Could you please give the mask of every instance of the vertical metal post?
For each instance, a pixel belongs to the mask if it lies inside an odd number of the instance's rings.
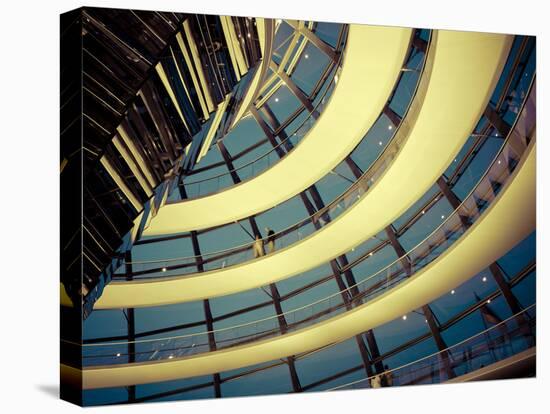
[[[209,350],[214,352],[217,348],[215,340],[213,321],[209,300],[206,298],[203,302],[203,307],[205,315],[206,326],[208,333]],[[196,257],[196,263],[198,272],[204,272],[204,267],[196,230],[191,232],[191,237],[194,254]],[[213,376],[214,389],[216,399],[221,397],[220,377],[219,373],[215,373]]]
[[[127,308],[127,325],[128,347],[128,362],[131,363],[135,362],[135,354],[136,350],[134,340],[135,342],[135,317],[134,308]],[[133,275],[132,265],[131,263],[132,259],[131,250],[127,250],[125,253],[125,262],[126,280],[133,280]],[[136,385],[132,385],[127,387],[128,395],[128,402],[133,402],[136,398]]]

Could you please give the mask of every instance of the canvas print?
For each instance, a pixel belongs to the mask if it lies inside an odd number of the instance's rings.
[[[86,7],[61,14],[61,173],[60,370],[62,399],[85,406],[409,386],[536,376],[536,177],[536,38],[524,35],[381,26],[273,18]]]

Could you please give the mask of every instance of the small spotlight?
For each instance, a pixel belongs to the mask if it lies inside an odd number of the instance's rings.
[[[487,299],[487,304],[490,304],[491,302],[490,298],[488,301]]]
[[[168,359],[173,359],[173,355],[169,355]]]
[[[275,98],[275,102],[279,102],[279,98]]]
[[[248,32],[247,37],[250,38],[251,36],[250,32],[249,34]]]
[[[443,215],[442,214],[441,219],[444,219],[446,217]]]
[[[370,252],[369,255],[369,257],[373,255],[373,252]]]
[[[498,160],[498,164],[501,164],[501,160]]]
[[[119,357],[121,356],[121,353],[117,353],[116,356]]]
[[[403,320],[407,320],[407,315],[403,315],[402,318]]]
[[[379,141],[379,145],[382,146],[383,144],[383,142],[381,141]]]
[[[455,294],[455,290],[451,290],[451,294],[454,295]]]
[[[487,277],[485,275],[482,279],[483,282],[486,282],[487,281]]]
[[[425,210],[422,210],[421,214],[424,215],[425,214]]]
[[[167,270],[166,266],[165,268],[164,266],[162,269],[162,272],[166,272]]]
[[[308,53],[307,55],[306,53],[304,57],[306,58],[304,59],[306,59],[310,58],[309,57]]]
[[[392,125],[388,125],[388,130],[392,130],[393,128],[393,126]]]

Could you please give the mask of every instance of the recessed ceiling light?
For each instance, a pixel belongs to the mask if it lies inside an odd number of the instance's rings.
[[[306,53],[304,57],[306,58],[304,59],[306,59],[310,58],[309,57],[308,53],[307,55]]]
[[[451,290],[451,294],[454,295],[455,294],[455,290]]]
[[[487,277],[485,275],[482,279],[483,282],[486,282],[487,281]]]
[[[162,272],[166,272],[167,270],[166,266],[165,268],[164,266],[162,269]]]
[[[407,320],[407,315],[403,315],[402,318],[403,320]]]
[[[393,126],[392,128],[392,125],[388,125],[388,130],[392,130]]]
[[[121,356],[121,353],[117,353],[116,356],[119,357]]]
[[[276,97],[275,100],[275,102],[279,102],[279,98]]]

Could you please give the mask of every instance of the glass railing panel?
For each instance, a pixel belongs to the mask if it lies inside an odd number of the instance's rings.
[[[344,53],[341,53],[338,61],[334,62],[334,68],[329,71],[330,76],[324,81],[329,83],[322,88],[315,97],[316,104],[305,120],[292,131],[286,131],[288,137],[276,147],[270,150],[249,163],[251,165],[245,165],[238,167],[234,170],[226,173],[201,180],[197,180],[194,176],[183,177],[181,183],[185,188],[188,199],[203,196],[217,192],[234,184],[232,180],[223,180],[219,177],[225,176],[231,178],[231,174],[236,174],[240,177],[241,181],[252,178],[274,165],[277,162],[288,152],[284,150],[288,141],[293,147],[297,145],[315,123],[316,119],[325,108],[329,101],[337,81],[336,75],[343,62]],[[284,105],[283,99],[290,100],[295,103],[297,102],[293,94],[286,90],[286,86],[282,86],[274,95],[269,98],[271,104],[270,108],[284,108],[287,113],[283,114],[279,114],[278,118],[285,119],[293,111],[289,109],[288,105]],[[241,176],[241,169],[246,169]],[[309,53],[303,53],[304,57]],[[323,54],[323,59],[326,59]]]
[[[406,255],[347,290],[284,314],[285,320],[294,328],[302,327],[326,319],[346,310],[363,304],[406,279],[433,261],[459,238],[497,196],[519,163],[518,161],[526,151],[528,138],[517,131],[525,131],[528,135],[533,131],[535,123],[534,113],[528,113],[518,118],[502,149],[483,178],[469,196],[450,217],[429,236]],[[96,344],[95,350],[99,350],[100,354],[94,354],[94,349],[86,349],[86,361],[106,358],[112,358],[119,353],[118,349],[126,345]],[[216,331],[216,334],[227,335],[229,341],[244,335],[245,339],[250,336],[250,329],[255,330],[254,325],[259,322],[241,324],[240,326]],[[207,335],[201,334],[167,339],[171,340],[188,338],[195,345],[189,351],[195,353],[201,348],[195,344],[202,342],[198,339]],[[525,112],[534,111],[535,87],[533,87],[524,108]],[[281,332],[272,330],[268,332],[256,332],[255,337],[266,337]],[[517,153],[517,157],[509,158],[502,155],[509,154],[508,148],[512,148]],[[146,344],[157,344],[166,341],[153,340],[140,342]],[[161,352],[156,349],[148,351],[164,357],[165,352]],[[101,350],[105,346],[110,355],[105,357]],[[272,327],[276,317],[267,322]],[[351,301],[342,299],[346,296],[353,297]],[[238,335],[241,330],[243,335]],[[201,343],[207,344],[208,340]]]
[[[339,177],[334,180],[325,180],[326,184],[322,188],[326,193],[333,194],[338,193],[338,187],[348,189],[324,208],[310,217],[290,227],[275,234],[275,249],[279,250],[303,239],[339,216],[361,198],[361,197],[385,171],[393,161],[404,142],[406,134],[409,129],[410,119],[405,118],[398,127],[393,127],[386,115],[381,114],[378,123],[366,135],[363,139],[372,141],[376,135],[377,156],[362,177],[353,184],[345,182],[345,178],[335,173],[336,169],[328,175]],[[204,263],[211,263],[206,267],[210,270],[214,269],[214,263],[222,263],[223,267],[239,263],[252,257],[257,257],[252,253],[255,243],[253,243],[214,253],[203,254],[202,259]],[[418,105],[412,105],[412,93],[409,99],[413,114],[418,111]],[[272,151],[273,162],[278,162],[279,157]],[[250,250],[250,254],[241,254],[245,248]],[[226,261],[217,259],[221,256],[227,257]],[[264,238],[264,250],[267,250],[267,244]],[[269,157],[263,157],[264,162],[269,161]],[[306,127],[308,123],[304,123],[300,128]],[[256,163],[252,163],[253,168],[257,167]],[[186,261],[183,257],[181,262]]]
[[[430,237],[433,246],[440,246],[444,248],[462,234],[470,223],[479,217],[489,204],[495,199],[503,185],[518,165],[521,154],[526,150],[527,140],[525,135],[532,131],[535,120],[534,96],[532,93],[524,106],[525,110],[517,119],[513,129],[495,160],[486,174],[473,191],[463,202],[458,212],[445,222],[444,226],[437,229]],[[312,234],[318,229],[336,218],[359,199],[377,176],[381,176],[384,168],[392,162],[387,157],[378,160],[379,169],[375,171],[370,170],[355,184],[351,188],[339,202],[331,205],[287,230],[278,233],[275,237],[273,251],[279,250],[295,243]],[[204,265],[205,271],[234,265],[260,256],[252,244],[207,255],[203,255],[200,259]],[[134,272],[146,271],[152,269],[161,270],[156,275],[167,276],[166,272],[178,269],[182,269],[181,275],[192,272],[190,266],[197,263],[197,258],[189,257],[151,263],[133,263]],[[417,262],[413,261],[413,272],[419,266],[429,261],[430,256],[435,256],[436,252],[432,253],[426,251],[422,260]],[[266,255],[271,252],[270,244],[264,242],[263,248]],[[145,277],[155,276],[151,273]]]
[[[390,370],[380,374],[393,386],[441,383],[481,369],[530,349],[536,345],[536,305],[533,304],[521,312],[466,339],[444,350]],[[380,382],[373,376],[332,388],[332,390],[375,388]]]

